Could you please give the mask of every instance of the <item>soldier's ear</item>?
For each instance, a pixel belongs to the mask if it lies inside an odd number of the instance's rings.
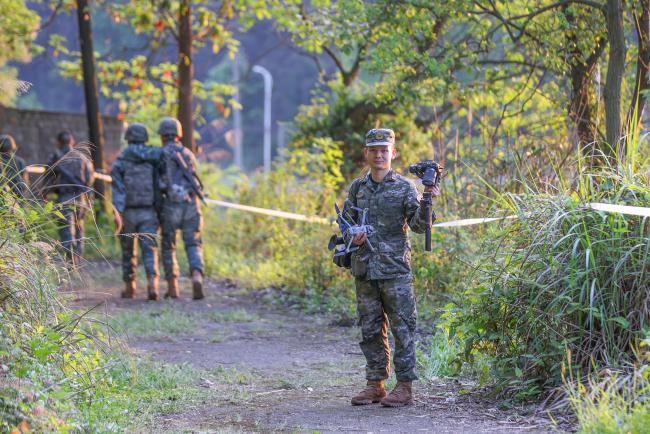
[[[367,147],[363,149],[364,157],[367,157],[368,149]]]
[[[391,157],[391,161],[392,160],[396,158],[396,149],[393,147],[391,155],[392,155]]]

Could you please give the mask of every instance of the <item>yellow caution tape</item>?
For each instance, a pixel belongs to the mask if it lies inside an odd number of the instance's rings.
[[[29,166],[26,168],[26,172],[30,173],[34,173],[39,174],[45,173],[46,169],[46,167],[42,166]]]

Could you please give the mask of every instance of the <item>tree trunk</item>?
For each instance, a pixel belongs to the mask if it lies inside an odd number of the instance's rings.
[[[192,0],[182,0],[180,4],[179,37],[178,43],[179,53],[179,73],[178,96],[179,101],[178,112],[178,118],[182,126],[183,132],[182,144],[196,154],[196,148],[193,135],[193,101],[192,82],[194,74],[194,67],[192,51]]]
[[[88,0],[77,0],[77,7],[83,75],[86,109],[89,132],[89,139],[93,146],[91,151],[91,155],[96,170],[101,173],[105,173],[104,143],[102,121],[99,106],[98,89],[97,78],[95,73],[93,51],[93,44],[90,17],[90,9]],[[96,179],[94,187],[100,197],[105,195],[105,181]]]
[[[622,78],[624,73],[627,47],[626,48],[623,20],[623,8],[621,4],[621,0],[607,0],[606,12],[607,22],[608,38],[610,47],[609,54],[608,70],[604,90],[604,95],[606,122],[606,137],[609,146],[604,147],[603,152],[607,155],[616,157],[616,152],[619,140],[621,136],[621,92]]]
[[[627,119],[627,133],[631,132],[635,126],[637,127],[643,115],[647,99],[645,92],[650,89],[650,78],[647,76],[650,68],[650,0],[643,0],[641,3],[641,14],[640,16],[635,12],[633,16],[638,38],[638,55],[636,69],[636,81],[632,103],[629,109]]]

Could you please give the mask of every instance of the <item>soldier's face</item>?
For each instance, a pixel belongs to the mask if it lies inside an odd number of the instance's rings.
[[[364,148],[364,154],[369,165],[373,169],[383,169],[390,168],[391,162],[396,156],[396,151],[392,145],[378,145]]]

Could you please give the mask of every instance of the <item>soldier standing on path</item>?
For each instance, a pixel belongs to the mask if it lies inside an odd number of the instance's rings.
[[[25,160],[15,155],[17,148],[16,144],[12,136],[4,134],[0,136],[0,189],[4,189],[8,191],[12,191],[17,197],[24,198],[28,181]]]
[[[351,400],[353,405],[362,405],[380,402],[383,406],[397,407],[412,403],[412,381],[417,379],[415,346],[416,306],[410,262],[411,248],[408,232],[409,227],[417,233],[424,233],[428,227],[424,207],[420,207],[417,188],[411,181],[391,170],[391,162],[396,156],[394,131],[388,129],[374,129],[367,132],[364,153],[371,171],[351,184],[344,210],[358,221],[361,213],[352,208],[368,209],[368,222],[376,229],[372,235],[361,233],[353,237],[353,243],[362,247],[352,254],[351,272],[355,278],[358,314],[362,330],[362,339],[360,346],[366,358],[366,388]],[[390,352],[387,335],[389,324],[395,340],[394,364],[398,383],[387,397],[383,383],[390,375]],[[440,186],[424,188],[435,197],[440,194]],[[346,229],[344,236],[347,244],[352,237]],[[370,252],[366,240],[374,247],[374,252]]]
[[[177,298],[179,296],[178,283],[179,268],[176,258],[176,230],[181,230],[191,272],[193,285],[193,299],[200,299],[204,298],[203,285],[204,264],[201,234],[203,223],[203,219],[200,207],[199,198],[202,194],[199,181],[196,175],[196,160],[194,154],[178,142],[182,137],[182,130],[180,122],[174,118],[165,118],[159,125],[158,132],[164,145],[163,150],[165,166],[161,181],[161,188],[165,196],[163,204],[162,240],[162,255],[168,289],[165,297]]]
[[[84,220],[86,211],[89,207],[89,199],[87,193],[93,184],[94,180],[94,169],[92,161],[82,152],[77,152],[72,156],[65,156],[73,149],[75,143],[72,133],[67,130],[59,132],[57,139],[58,151],[48,157],[47,163],[56,177],[53,190],[57,195],[56,203],[60,205],[60,211],[63,216],[59,221],[59,236],[66,253],[67,261],[72,265],[80,265],[83,256]]]
[[[128,142],[128,147],[120,153],[112,168],[113,204],[122,217],[123,226],[120,237],[123,254],[123,280],[127,287],[122,293],[122,298],[134,298],[136,285],[137,252],[136,237],[142,253],[142,258],[148,279],[148,300],[159,300],[158,287],[159,274],[158,265],[158,248],[156,238],[159,226],[157,215],[161,212],[162,198],[159,186],[159,176],[163,166],[162,148],[146,146],[149,138],[145,125],[138,123],[131,123],[126,130],[124,139]]]

